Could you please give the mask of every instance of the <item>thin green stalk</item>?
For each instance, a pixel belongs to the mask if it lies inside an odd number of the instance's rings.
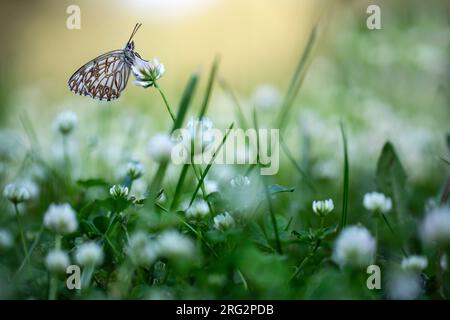
[[[276,250],[278,254],[282,254],[283,253],[279,234],[278,227],[275,215],[270,197],[270,193],[267,184],[264,183],[264,187],[268,206],[271,220],[271,222],[273,226],[275,237]]]
[[[342,125],[342,121],[340,124],[340,128],[343,142],[344,162],[343,175],[344,173],[343,180],[343,185],[342,208],[342,213],[340,222],[339,227],[342,230],[346,226],[347,220],[348,203],[349,191],[349,170],[347,140],[343,124]]]
[[[308,255],[304,258],[296,269],[296,270],[292,275],[290,279],[291,281],[297,277],[300,273],[307,262],[313,257],[320,245],[321,241],[319,239],[316,243],[316,244],[313,249],[313,251],[312,249],[309,255]]]
[[[50,276],[49,285],[49,300],[56,300],[57,298],[57,286],[58,284],[57,279],[54,275],[49,272],[49,278]],[[61,239],[62,241],[61,235],[55,235],[55,250],[60,250],[61,248]]]
[[[35,240],[32,245],[28,253],[23,260],[21,264],[15,274],[13,278],[17,277],[26,265],[27,264],[32,253],[38,244],[44,229],[44,225],[42,225]]]
[[[167,110],[169,113],[174,123],[175,121],[175,117],[170,107],[166,97],[162,90],[156,82],[155,83],[155,88],[157,89],[161,96],[163,100]]]
[[[18,207],[18,203],[14,203],[15,213],[18,226],[20,234],[22,246],[23,252],[24,250],[24,255],[25,257],[28,256],[28,250],[25,237],[24,232],[22,221]]]

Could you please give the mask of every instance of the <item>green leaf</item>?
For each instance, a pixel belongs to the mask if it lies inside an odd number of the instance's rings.
[[[208,105],[210,98],[214,82],[218,67],[220,58],[217,56],[214,61],[211,69],[207,87],[204,98],[203,102],[202,107],[199,114],[199,119],[203,118],[207,111]]]
[[[390,142],[386,142],[383,148],[377,163],[376,176],[376,180],[379,187],[382,192],[394,198],[394,203],[397,207],[397,210],[400,215],[404,214],[406,207],[406,187],[407,175],[397,155],[394,147]]]
[[[295,191],[295,188],[293,187],[288,188],[277,184],[272,184],[268,186],[269,193],[272,195],[274,195],[280,193],[290,192],[291,193]]]

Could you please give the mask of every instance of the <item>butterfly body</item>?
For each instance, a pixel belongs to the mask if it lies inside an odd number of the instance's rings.
[[[77,70],[70,78],[68,82],[69,89],[73,92],[77,94],[90,97],[94,99],[110,101],[119,98],[121,93],[126,87],[132,66],[136,57],[141,57],[134,50],[134,42],[130,41],[140,26],[138,23],[134,29],[132,34],[126,45],[123,49],[114,50],[101,55],[88,62]]]

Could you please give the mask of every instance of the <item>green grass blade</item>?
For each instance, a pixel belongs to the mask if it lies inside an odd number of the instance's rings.
[[[347,220],[348,203],[349,191],[349,168],[348,159],[347,140],[346,135],[342,121],[340,124],[340,128],[343,142],[344,162],[343,172],[344,176],[343,186],[342,209],[342,213],[340,222],[339,227],[341,230],[346,226]]]
[[[210,169],[217,155],[226,141],[231,130],[234,126],[234,123],[232,123],[227,130],[227,131],[216,151],[213,154],[212,158],[206,167],[199,180],[190,201],[189,206],[191,206],[194,201],[197,194],[206,177],[206,176]]]
[[[244,129],[248,128],[248,126],[247,121],[243,112],[242,107],[236,95],[230,86],[224,79],[219,79],[219,83],[223,91],[229,95],[235,107],[235,109],[236,117],[241,128]]]
[[[214,82],[217,72],[220,60],[219,56],[216,56],[211,69],[208,81],[208,83],[203,102],[202,107],[199,114],[199,119],[203,118],[207,111],[208,106]]]
[[[317,30],[317,26],[315,26],[310,33],[309,38],[298,65],[290,82],[288,90],[284,98],[280,112],[278,118],[276,128],[283,128],[289,115],[290,110],[300,88],[306,73],[309,58],[313,47],[316,40]]]

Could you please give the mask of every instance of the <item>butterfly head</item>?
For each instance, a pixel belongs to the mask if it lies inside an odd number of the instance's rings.
[[[134,45],[134,41],[131,41],[127,42],[125,49],[125,50],[134,51],[135,46]]]

